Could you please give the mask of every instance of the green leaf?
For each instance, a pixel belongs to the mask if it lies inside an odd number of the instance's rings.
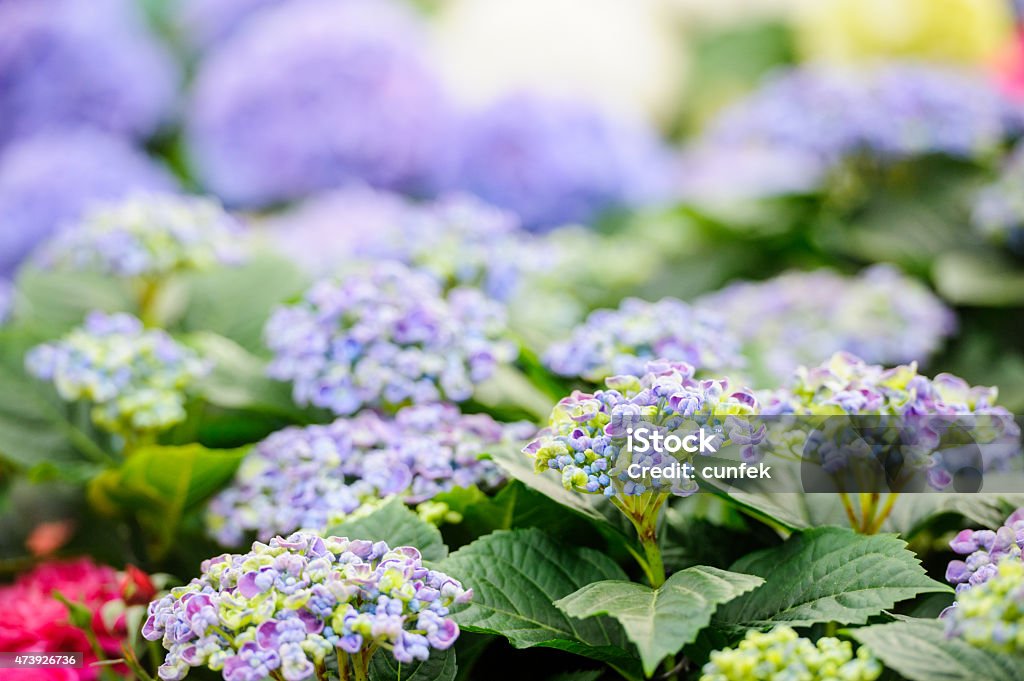
[[[290,260],[267,254],[259,254],[240,266],[219,268],[206,272],[190,274],[187,279],[189,305],[181,322],[184,329],[192,331],[210,331],[232,339],[250,351],[263,352],[262,329],[274,307],[301,293],[307,282],[300,270]]]
[[[1024,667],[1017,658],[980,650],[959,639],[946,639],[942,621],[904,618],[899,621],[848,630],[847,634],[866,647],[887,666],[910,681],[1024,681]]]
[[[48,464],[62,466],[86,459],[95,463],[110,463],[114,459],[98,442],[98,435],[89,418],[87,405],[68,405],[60,399],[51,384],[28,375],[24,368],[24,358],[27,351],[41,341],[35,334],[23,329],[12,328],[0,331],[0,402],[0,457],[24,469],[31,470]]]
[[[15,318],[30,320],[34,325],[54,338],[81,324],[88,313],[94,310],[109,312],[137,312],[137,302],[129,285],[123,280],[87,272],[70,272],[48,271],[29,266],[20,271],[17,281],[17,295],[15,299]]]
[[[197,389],[210,404],[230,409],[238,409],[282,417],[303,424],[309,420],[304,411],[295,406],[292,400],[290,384],[270,379],[266,373],[266,362],[253,354],[231,339],[211,332],[197,332],[189,336],[187,340],[203,357],[212,361],[214,366],[210,374],[197,383]]]
[[[180,446],[146,446],[133,452],[121,467],[105,471],[92,480],[89,486],[89,499],[97,508],[108,513],[135,513],[146,532],[148,542],[155,557],[162,556],[168,548],[183,514],[201,503],[230,481],[249,448],[225,450],[211,450],[195,444]]]
[[[943,254],[933,264],[932,275],[939,293],[953,304],[972,306],[1015,306],[1024,303],[1024,273],[994,252],[969,252],[958,251]]]
[[[488,456],[511,477],[573,511],[590,519],[602,523],[606,522],[604,515],[599,510],[600,499],[595,498],[600,495],[587,495],[566,490],[561,484],[559,477],[554,472],[536,473],[529,457],[517,447],[506,447],[488,451]]]
[[[622,624],[628,637],[637,645],[646,675],[651,676],[665,657],[675,654],[685,645],[695,640],[700,630],[707,626],[718,606],[762,584],[764,580],[759,577],[698,565],[675,573],[658,589],[627,581],[603,581],[590,584],[555,603],[556,607],[572,617],[587,618],[597,615],[609,615]]]
[[[620,625],[609,618],[601,617],[579,620],[568,616],[552,604],[590,583],[602,580],[626,580],[626,576],[620,567],[605,555],[595,551],[555,541],[537,529],[494,532],[453,553],[440,568],[474,590],[474,597],[470,605],[453,616],[465,631],[503,635],[518,649],[539,646],[559,649],[609,663],[624,673],[635,675],[639,666],[636,659],[627,651],[628,641]]]
[[[399,664],[387,650],[380,650],[371,658],[369,672],[370,681],[454,681],[457,672],[456,655],[454,649],[450,649],[443,651],[432,651],[427,661],[419,661],[409,664]]]
[[[386,541],[390,547],[405,546],[413,546],[419,550],[424,560],[437,561],[444,559],[447,555],[447,550],[440,533],[436,527],[424,521],[396,497],[366,515],[352,518],[330,528],[327,533],[334,536],[344,536],[354,539],[366,539],[374,541]]]
[[[793,626],[808,626],[820,622],[860,623],[902,601],[923,593],[951,591],[949,587],[928,577],[916,556],[906,548],[906,543],[893,535],[862,536],[841,528],[827,527],[807,530],[793,535],[783,545],[750,554],[735,563],[730,570],[761,576],[766,581],[763,585],[723,606],[715,616],[722,624],[764,628],[783,623]]]

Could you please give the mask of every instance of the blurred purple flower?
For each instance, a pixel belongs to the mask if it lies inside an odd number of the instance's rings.
[[[0,2],[0,122],[0,147],[14,139],[42,131],[81,126],[93,127],[137,139],[151,135],[167,118],[174,99],[179,72],[170,55],[146,26],[135,4],[126,0],[32,0],[31,2]]]
[[[381,0],[302,0],[262,11],[200,63],[188,117],[187,141],[196,172],[204,183],[231,205],[260,206],[294,199],[358,179],[375,186],[422,193],[432,189],[443,167],[450,111],[438,79],[425,63],[422,32],[411,11]]]
[[[468,117],[458,147],[455,185],[498,206],[517,212],[528,229],[543,230],[564,224],[591,222],[608,209],[637,206],[665,199],[672,183],[673,159],[654,132],[633,121],[618,120],[580,102],[522,93],[511,95]]]
[[[99,132],[82,130],[38,136],[11,144],[0,157],[0,274],[12,272],[34,247],[66,224],[73,221],[92,204],[121,197],[138,190],[171,191],[177,186],[169,173],[123,140]]]
[[[177,11],[175,22],[182,39],[192,48],[196,50],[208,49],[225,40],[246,23],[248,19],[265,9],[282,4],[285,0],[184,0]]]
[[[972,223],[976,230],[994,242],[1003,244],[1016,253],[1024,255],[1024,145],[1018,144],[1009,157],[996,180],[982,189],[975,198],[971,214]]]

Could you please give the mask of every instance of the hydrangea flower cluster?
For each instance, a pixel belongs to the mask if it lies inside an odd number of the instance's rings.
[[[1020,561],[1024,547],[1024,509],[1018,509],[1006,519],[1005,523],[997,530],[963,530],[949,543],[952,550],[959,555],[966,556],[965,560],[953,560],[947,565],[946,580],[955,586],[957,594],[987,581],[997,573],[999,562],[1006,560],[1015,560]]]
[[[780,385],[798,366],[818,363],[837,351],[851,352],[869,362],[895,364],[927,360],[956,329],[956,316],[926,286],[887,265],[875,265],[850,278],[829,270],[790,272],[762,282],[739,282],[695,301],[695,307],[720,315],[726,320],[727,331],[739,337],[752,372],[764,387]]]
[[[125,619],[121,617],[109,627],[100,613],[105,605],[124,598],[124,581],[114,569],[83,559],[45,563],[22,575],[12,584],[0,587],[0,605],[9,616],[0,630],[0,648],[6,651],[29,651],[37,653],[80,652],[84,663],[70,678],[82,681],[92,681],[99,677],[99,667],[93,665],[97,660],[96,653],[83,632],[70,622],[67,607],[53,596],[56,591],[72,602],[83,605],[93,613],[92,628],[101,650],[112,658],[119,657],[121,644],[127,636]]]
[[[456,185],[500,207],[515,211],[529,230],[544,230],[568,223],[589,223],[609,209],[645,205],[666,198],[671,189],[672,159],[652,131],[633,123],[614,119],[582,103],[519,93],[500,100],[469,118],[459,146],[456,176]]]
[[[399,4],[373,0],[302,0],[264,9],[251,17],[236,33],[208,54],[199,66],[187,123],[187,141],[197,174],[207,187],[232,206],[258,207],[291,200],[352,181],[417,193],[431,190],[450,163],[446,152],[451,113],[437,76],[426,66],[422,30],[412,12]]]
[[[142,633],[149,641],[161,640],[168,653],[158,672],[163,681],[176,681],[185,677],[191,667],[205,667],[221,672],[225,681],[259,681],[272,675],[290,681],[313,679],[317,669],[349,662],[350,655],[356,664],[368,664],[370,652],[379,645],[401,663],[427,659],[432,649],[447,650],[459,636],[459,628],[449,616],[450,606],[468,602],[473,594],[450,576],[423,567],[419,551],[412,547],[389,548],[387,543],[296,533],[286,538],[276,536],[266,544],[256,542],[247,554],[225,554],[202,562],[202,575],[151,604]],[[348,671],[335,670],[341,678],[349,678]]]
[[[832,681],[839,678],[845,681],[873,681],[881,675],[883,668],[880,662],[872,656],[869,650],[862,646],[854,653],[850,642],[831,637],[821,637],[817,642],[801,637],[790,627],[780,626],[769,632],[749,631],[737,646],[712,652],[708,663],[703,667],[700,681],[780,681],[789,679],[803,681]]]
[[[237,242],[240,237],[239,224],[214,200],[179,195],[142,194],[114,203],[99,205],[84,214],[78,223],[55,238],[42,255],[42,263],[52,267],[97,271],[114,276],[156,279],[181,271],[209,269],[219,264],[231,264],[240,261],[242,254]]]
[[[719,372],[742,365],[738,339],[727,330],[723,319],[709,309],[695,309],[679,299],[667,298],[652,303],[635,298],[626,298],[616,310],[602,309],[591,313],[583,324],[576,328],[569,339],[550,346],[544,358],[545,364],[555,373],[563,376],[580,377],[592,383],[598,383],[611,376],[626,374],[641,375],[648,361],[660,358],[688,363],[700,371]]]
[[[764,432],[751,432],[744,416],[756,414],[759,402],[750,391],[731,389],[727,380],[699,380],[694,378],[694,367],[683,362],[653,361],[644,365],[643,374],[614,376],[606,380],[607,389],[589,393],[577,391],[559,401],[552,411],[548,424],[522,451],[534,461],[535,472],[558,471],[565,489],[591,494],[639,496],[648,491],[665,492],[686,496],[696,491],[695,481],[655,479],[639,482],[626,475],[629,465],[656,466],[672,463],[668,453],[653,452],[620,457],[629,425],[640,422],[671,432],[683,430],[695,431],[702,427],[716,432],[719,445],[727,441],[744,446],[757,445]]]
[[[72,331],[60,341],[34,347],[25,358],[28,372],[38,378],[53,382],[60,396],[67,401],[88,400],[93,404],[91,415],[94,422],[108,431],[124,435],[159,432],[185,420],[186,392],[190,384],[208,372],[210,366],[194,352],[178,343],[162,330],[144,328],[138,319],[130,315],[93,312],[88,315],[84,325]]]
[[[210,532],[222,545],[237,546],[253,531],[260,540],[302,529],[322,531],[357,510],[365,501],[400,495],[406,503],[418,504],[454,487],[476,486],[491,490],[504,479],[494,463],[479,457],[495,446],[508,446],[529,436],[529,424],[500,424],[484,414],[464,415],[453,405],[438,404],[411,406],[401,409],[392,420],[369,410],[330,424],[280,430],[256,446],[240,467],[233,483],[210,501],[206,518]]]
[[[971,216],[973,226],[982,234],[995,242],[1004,244],[1014,252],[1024,255],[1024,197],[1019,189],[1024,181],[1024,145],[1017,145],[996,181],[982,189],[975,198]]]
[[[0,273],[11,273],[34,248],[63,226],[72,223],[93,203],[117,199],[137,191],[174,191],[176,185],[170,174],[124,140],[94,131],[72,131],[37,136],[10,144],[0,158]],[[34,3],[7,3],[13,5]]]
[[[787,388],[770,393],[762,398],[765,415],[858,416],[879,417],[878,425],[892,424],[901,439],[901,464],[908,470],[924,470],[929,484],[936,489],[946,489],[951,483],[959,462],[957,449],[943,449],[943,443],[967,433],[980,450],[983,471],[1002,470],[1021,453],[1019,427],[1006,409],[995,405],[998,389],[971,385],[959,377],[943,373],[931,379],[917,373],[916,363],[889,368],[870,364],[850,353],[836,353],[828,362],[813,368],[800,367]],[[834,468],[843,462],[832,462]],[[824,448],[823,455],[832,451]]]
[[[927,154],[939,154],[960,158],[973,158],[998,146],[1008,135],[1021,127],[1020,115],[987,77],[967,70],[921,63],[890,61],[874,67],[860,68],[818,64],[801,66],[776,74],[751,95],[723,111],[695,144],[694,157],[708,159],[713,166],[721,158],[740,159],[741,175],[751,172],[743,168],[745,159],[779,153],[786,162],[801,154],[808,172],[800,184],[819,173],[815,166],[826,171],[850,156],[865,153],[885,161]],[[764,186],[739,185],[746,194],[768,195],[777,178],[763,174]],[[685,164],[687,174],[708,175],[698,161]],[[718,193],[727,193],[731,175],[718,173],[723,182]]]
[[[1007,558],[993,567],[991,576],[984,582],[968,590],[958,593],[955,605],[946,611],[950,614],[946,617],[947,635],[961,637],[972,645],[995,652],[1019,655],[1024,652],[1024,562]]]
[[[432,273],[447,287],[464,285],[477,287],[496,300],[507,301],[515,292],[526,272],[532,269],[542,248],[537,239],[521,231],[518,218],[512,213],[495,207],[466,194],[450,194],[427,204],[414,204],[397,194],[356,186],[328,193],[311,199],[289,213],[272,221],[275,243],[298,262],[311,270],[325,274],[367,260],[394,260]]]
[[[410,403],[426,403],[440,400],[463,401],[471,397],[474,385],[490,377],[500,363],[510,361],[517,355],[514,345],[505,339],[504,308],[474,289],[455,288],[445,294],[434,277],[391,261],[374,264],[367,273],[353,274],[338,281],[324,280],[314,285],[299,303],[277,309],[269,319],[263,336],[275,356],[267,369],[273,378],[293,381],[293,398],[297,404],[326,408],[337,414],[351,414],[363,407],[395,407]]]
[[[179,73],[171,56],[147,28],[134,3],[127,0],[35,0],[31,2],[0,2],[0,71],[3,75],[3,85],[0,89],[0,120],[5,121],[0,134],[0,147],[17,138],[51,130],[73,128],[93,128],[136,139],[147,137],[165,120],[173,102]]]

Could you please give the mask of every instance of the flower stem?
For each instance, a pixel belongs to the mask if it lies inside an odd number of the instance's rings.
[[[898,492],[890,492],[887,497],[885,503],[880,510],[874,520],[865,531],[865,534],[875,534],[880,530],[885,521],[890,515],[894,507],[897,500],[900,496]]]
[[[661,552],[657,537],[657,522],[660,509],[667,498],[666,494],[649,492],[639,496],[613,497],[613,502],[627,517],[636,529],[641,546],[644,552],[644,561],[638,561],[652,588],[657,588],[664,584],[666,576]]]
[[[846,492],[840,492],[839,495],[843,505],[851,529],[856,529],[859,523],[850,498]]]

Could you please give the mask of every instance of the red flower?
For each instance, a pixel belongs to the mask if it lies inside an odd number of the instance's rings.
[[[157,590],[148,574],[132,565],[127,565],[119,587],[122,600],[128,605],[146,605],[155,597]]]
[[[83,604],[93,613],[92,626],[102,649],[113,658],[120,657],[120,645],[125,636],[123,620],[111,631],[104,626],[99,610],[107,602],[120,599],[120,581],[117,571],[84,558],[71,561],[46,563],[23,575],[12,585],[0,588],[0,608],[6,615],[0,619],[0,650],[7,652],[83,652],[85,665],[79,669],[4,670],[4,678],[32,681],[91,681],[99,676],[97,668],[89,665],[97,659],[83,632],[70,623],[67,608],[52,595],[56,590],[70,601]]]

